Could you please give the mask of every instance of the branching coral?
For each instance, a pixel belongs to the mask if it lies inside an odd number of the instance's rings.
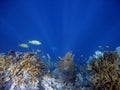
[[[97,60],[95,60],[88,65],[88,70],[90,70],[91,80],[91,81],[93,84],[93,86],[94,90],[120,90],[120,69],[118,65],[118,59],[119,61],[118,54],[115,52],[104,52],[103,56],[101,56],[97,58],[95,59]]]
[[[15,90],[13,89],[17,90],[16,88],[22,89],[22,90],[26,88],[33,89],[35,90],[38,89],[39,83],[40,80],[42,75],[44,75],[44,71],[43,70],[46,66],[41,62],[40,61],[38,57],[35,57],[37,56],[33,53],[26,53],[21,57],[22,58],[11,55],[5,56],[3,57],[2,55],[0,58],[1,75],[3,75],[0,79],[3,80],[1,84],[1,88],[4,84],[4,88],[6,86],[5,83],[7,83],[11,82],[12,84],[10,88],[8,89],[13,90]]]
[[[0,55],[0,88],[2,88],[5,82],[4,79],[6,75],[7,74],[8,74],[7,70],[9,69],[11,62],[12,64],[13,56],[12,55],[6,56],[5,54],[1,54],[3,55]]]
[[[68,52],[68,54],[67,52],[65,56],[61,58],[60,56],[60,60],[62,60],[58,62],[58,66],[59,70],[64,71],[64,70],[70,73],[72,73],[74,69],[75,63],[74,65],[73,58],[74,60],[74,55],[70,52]]]
[[[41,59],[34,53],[26,53],[16,52],[18,53],[12,52],[7,55],[5,54],[0,55],[0,90],[120,90],[120,64],[118,64],[120,58],[116,52],[104,52],[104,53],[97,51],[95,55],[91,58],[90,57],[89,62],[81,66],[77,66],[77,63],[75,66],[74,59],[74,55],[70,52],[66,53],[66,55],[65,56],[60,58],[60,60],[57,64],[58,67],[52,72],[47,72],[47,70],[49,71],[50,69],[44,64],[47,60],[43,63]],[[50,63],[53,61],[51,60],[49,63]],[[45,63],[47,64],[49,62]],[[87,65],[87,70],[86,68]]]
[[[67,54],[63,57],[59,59],[61,60],[57,63],[58,67],[58,73],[60,73],[60,76],[58,78],[62,80],[64,83],[65,84],[67,84],[63,87],[67,90],[72,84],[72,87],[75,83],[76,75],[75,69],[75,65],[73,59],[74,61],[74,56],[71,52],[67,52],[69,53],[65,53]]]

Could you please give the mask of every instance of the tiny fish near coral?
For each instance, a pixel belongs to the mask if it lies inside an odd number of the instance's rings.
[[[35,45],[41,45],[42,43],[40,41],[36,40],[29,40],[28,43]]]

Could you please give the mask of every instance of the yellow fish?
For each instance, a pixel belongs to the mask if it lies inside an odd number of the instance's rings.
[[[29,48],[29,46],[27,44],[23,43],[17,45],[20,47],[25,48]]]
[[[36,40],[29,40],[28,43],[35,45],[41,45],[42,43],[40,41]]]

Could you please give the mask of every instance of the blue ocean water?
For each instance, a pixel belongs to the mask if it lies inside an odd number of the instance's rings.
[[[72,51],[75,55],[76,59],[78,58],[82,60],[92,54],[97,50],[101,50],[101,49],[97,47],[101,46],[104,47],[104,50],[114,50],[115,48],[116,47],[120,45],[120,1],[118,0],[0,0],[0,52],[6,52],[10,50],[19,51],[24,51],[24,52],[38,49],[42,50],[44,53],[48,53],[52,56],[51,57],[55,59],[59,56],[63,56],[67,51]],[[42,45],[38,46],[32,45],[31,44],[29,49],[22,48],[17,45],[20,43],[27,43],[28,41],[29,40],[38,40],[42,42]],[[107,49],[106,46],[110,46]]]

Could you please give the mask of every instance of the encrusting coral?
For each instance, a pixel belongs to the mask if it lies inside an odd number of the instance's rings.
[[[64,83],[60,80],[56,79],[54,79],[56,78],[50,75],[44,75],[43,78],[41,85],[43,86],[45,90],[63,90]]]
[[[115,52],[105,52],[102,54],[104,55],[97,58],[95,59],[97,60],[95,60],[88,65],[88,69],[90,72],[90,77],[91,75],[90,81],[93,83],[92,88],[95,90],[120,90],[120,67],[118,65],[118,59],[119,61],[118,54]]]

